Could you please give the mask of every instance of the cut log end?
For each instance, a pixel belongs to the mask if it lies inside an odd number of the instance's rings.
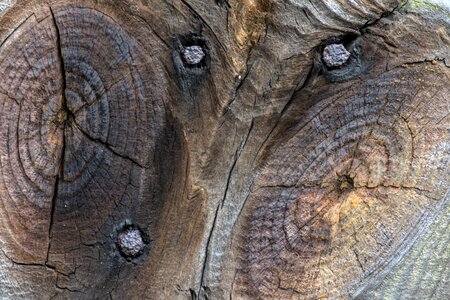
[[[292,129],[296,134],[275,150],[268,159],[264,170],[257,180],[247,206],[247,217],[242,232],[243,261],[241,287],[248,297],[290,299],[347,297],[383,272],[396,257],[405,251],[421,226],[425,226],[427,217],[440,212],[435,208],[441,206],[447,189],[441,182],[448,182],[448,172],[442,166],[448,158],[446,143],[449,125],[446,111],[441,105],[447,106],[449,73],[446,67],[425,63],[405,69],[400,67],[362,84],[357,90],[349,89],[346,84],[336,85],[328,93],[327,86],[312,89],[314,96],[322,99],[308,111],[307,121]]]
[[[125,274],[144,261],[150,247],[146,231],[155,232],[162,201],[172,178],[167,177],[168,183],[160,183],[166,173],[176,177],[169,162],[176,164],[177,160],[170,154],[182,151],[175,142],[178,138],[162,102],[163,86],[154,71],[158,64],[148,65],[144,50],[115,20],[93,8],[67,5],[40,8],[40,21],[33,15],[20,25],[0,54],[0,115],[2,126],[0,130],[1,176],[0,190],[2,231],[2,249],[5,255],[16,264],[40,266],[43,272],[54,270],[58,276],[56,287],[70,291],[83,291],[95,298],[103,294],[102,289],[112,290],[117,273]],[[123,224],[142,224],[143,228],[129,227],[117,235],[117,231]],[[166,143],[175,143],[169,148],[163,148]],[[25,275],[16,272],[18,279]],[[132,260],[134,264],[126,264],[126,260]]]

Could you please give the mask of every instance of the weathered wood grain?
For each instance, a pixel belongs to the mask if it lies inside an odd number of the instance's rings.
[[[312,70],[306,83],[294,94],[287,109],[281,111],[285,116],[291,107],[296,107],[294,113],[284,117],[284,125],[280,125],[272,131],[280,133],[274,138],[267,138],[273,127],[264,132],[264,122],[277,124],[278,118],[272,115],[275,120],[269,122],[268,117],[252,119],[242,143],[237,146],[239,150],[233,158],[233,163],[226,188],[226,195],[218,209],[216,225],[218,229],[213,232],[208,261],[205,269],[211,269],[206,277],[207,292],[211,295],[220,295],[220,298],[227,298],[230,294],[236,298],[246,297],[241,293],[229,293],[239,285],[239,273],[230,261],[241,261],[242,265],[250,264],[244,250],[239,250],[240,244],[244,249],[252,240],[247,234],[248,226],[241,233],[245,238],[238,235],[229,239],[228,232],[237,232],[237,219],[245,218],[242,207],[246,208],[251,198],[252,186],[255,176],[255,168],[266,167],[269,153],[276,150],[293,134],[286,129],[297,124],[305,124],[309,107],[324,99],[321,94],[324,90],[318,88],[323,85],[329,92],[326,96],[331,98],[336,92],[336,84],[330,84],[320,73],[320,68]],[[380,75],[393,68],[400,67],[405,63],[421,62],[441,58],[448,67],[448,52],[444,53],[442,45],[448,43],[448,24],[445,16],[435,19],[435,25],[429,18],[411,14],[396,13],[370,26],[365,26],[361,29],[362,35],[356,43],[362,46],[361,60],[365,69],[358,73],[356,79],[347,83],[347,88],[363,95],[364,82],[368,80],[375,82],[381,79]],[[390,87],[392,94],[396,93],[403,76],[385,80],[384,88]],[[448,172],[448,151],[441,154],[444,172]],[[347,98],[342,100],[347,100],[334,113],[353,109]],[[282,149],[287,152],[285,159],[280,159],[280,163],[289,161],[292,149]],[[448,186],[448,177],[436,178],[444,187]],[[248,280],[240,283],[251,290],[255,283]],[[444,92],[440,100],[448,106],[448,96]],[[313,123],[308,125],[314,130],[321,131],[317,128],[322,123]],[[298,143],[299,145],[308,144],[314,135]],[[448,145],[448,136],[441,133],[442,142]],[[420,38],[419,28],[423,28],[423,33],[430,38]],[[311,155],[308,148],[297,155]],[[248,297],[253,298],[261,294],[253,291]],[[338,161],[329,160],[329,165],[339,165]],[[271,171],[268,167],[267,172],[279,172],[275,166]],[[421,43],[426,43],[426,48],[416,47]],[[432,93],[426,91],[424,98],[430,97]],[[373,284],[379,283],[379,278],[373,278]],[[399,72],[407,72],[408,68],[400,68]],[[444,108],[444,117],[447,112],[449,108]],[[435,35],[430,32],[438,32],[443,34]],[[429,90],[438,90],[431,85]],[[265,208],[270,216],[270,208]],[[254,252],[255,258],[261,254]],[[287,278],[292,277],[291,273],[286,275]],[[443,73],[448,74],[444,66]],[[268,271],[277,269],[268,267]],[[268,264],[276,264],[269,260]],[[402,93],[414,92],[407,90]],[[282,254],[274,252],[275,256]],[[311,142],[313,147],[318,146]],[[276,197],[270,199],[276,201]],[[354,255],[351,251],[348,255]],[[257,277],[259,271],[255,271]]]
[[[0,299],[308,299],[331,298],[392,299],[402,298],[448,299],[448,239],[449,133],[450,21],[445,10],[414,2],[406,3],[395,0],[359,1],[184,0],[180,1],[19,0],[0,14]],[[146,246],[138,257],[124,257],[116,237],[130,225],[141,230]],[[342,68],[326,68],[320,54],[329,43],[342,43],[352,55]],[[206,55],[201,63],[190,67],[182,57],[184,47],[199,46]]]
[[[53,5],[39,8],[39,15],[30,15],[4,43],[0,66],[3,77],[1,84],[1,153],[2,251],[6,258],[26,272],[32,265],[35,273],[39,267],[48,280],[53,283],[53,288],[41,289],[39,283],[42,279],[36,274],[29,279],[27,297],[45,298],[54,295],[63,295],[85,299],[104,297],[117,287],[120,273],[124,276],[137,269],[141,257],[129,264],[116,247],[116,237],[123,226],[136,225],[152,240],[158,235],[157,224],[168,188],[176,175],[170,164],[177,162],[183,150],[178,141],[181,137],[164,106],[164,83],[157,75],[161,67],[155,63],[149,64],[143,48],[133,39],[109,16],[94,8],[69,5]],[[12,278],[2,283],[2,293],[15,297],[15,283],[23,276],[21,270],[8,275]],[[144,256],[154,245],[150,242]]]
[[[428,64],[396,68],[375,79],[366,80],[355,89],[355,82],[332,86],[332,91],[315,86],[304,99],[312,98],[319,103],[311,107],[296,125],[288,129],[294,135],[286,141],[278,138],[276,149],[267,159],[263,170],[256,180],[246,205],[247,214],[241,243],[245,249],[243,271],[246,278],[242,285],[254,296],[301,299],[329,298],[352,294],[355,289],[363,290],[367,281],[371,283],[399,255],[408,248],[412,239],[440,209],[448,187],[448,170],[441,167],[448,164],[448,112],[450,108],[447,101],[449,73],[444,66]]]

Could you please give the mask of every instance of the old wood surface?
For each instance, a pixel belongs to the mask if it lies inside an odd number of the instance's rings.
[[[114,1],[46,1],[24,0],[10,2],[0,18],[0,299],[446,299],[450,297],[449,163],[450,147],[450,11],[425,1],[400,2],[395,0],[359,1],[248,0]],[[125,257],[118,244],[118,234],[131,226],[140,230],[145,246],[137,257]],[[325,67],[320,52],[329,43],[342,43],[352,54],[347,64],[335,70]],[[193,45],[201,46],[206,56],[200,64],[190,67],[181,56],[184,48]]]

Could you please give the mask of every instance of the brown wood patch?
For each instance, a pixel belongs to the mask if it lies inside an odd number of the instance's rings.
[[[94,8],[68,5],[40,9],[39,18],[34,14],[21,24],[2,46],[0,54],[0,119],[2,125],[0,129],[0,188],[2,232],[2,252],[16,264],[40,267],[57,273],[56,288],[75,292],[82,292],[95,298],[116,286],[117,274],[131,272],[133,265],[142,263],[156,238],[158,217],[162,209],[162,198],[176,173],[171,169],[180,158],[172,153],[181,153],[177,128],[173,128],[164,105],[163,79],[157,73],[160,67],[147,56],[144,48],[134,39],[111,17]],[[119,230],[129,225],[138,226],[145,236],[146,249],[129,264],[118,250],[116,240]]]
[[[361,82],[344,83],[331,89],[326,86],[316,86],[311,93],[299,96],[303,99],[314,98],[317,104],[301,115],[301,121],[286,129],[273,147],[252,189],[242,230],[243,266],[240,282],[246,296],[266,299],[312,299],[344,296],[355,287],[364,288],[365,284],[381,273],[406,250],[419,232],[438,211],[448,187],[449,174],[446,168],[449,153],[448,136],[449,121],[448,116],[448,72],[444,66],[427,63],[396,68],[376,78]],[[282,137],[290,134],[292,138],[283,141]],[[296,119],[295,110],[289,117]]]

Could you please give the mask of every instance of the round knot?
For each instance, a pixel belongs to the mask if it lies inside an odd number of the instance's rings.
[[[143,251],[146,245],[141,232],[139,228],[133,227],[127,227],[119,233],[117,238],[117,242],[119,249],[124,256],[128,258],[133,258],[139,256]]]
[[[205,54],[203,50],[200,46],[194,45],[193,46],[189,46],[182,49],[181,54],[182,52],[182,57],[186,64],[190,65],[194,65],[198,64],[205,58]]]
[[[346,63],[349,58],[350,58],[351,54],[342,44],[331,44],[329,45],[328,45],[324,48],[322,57],[327,67],[333,68],[338,67],[340,67]]]

